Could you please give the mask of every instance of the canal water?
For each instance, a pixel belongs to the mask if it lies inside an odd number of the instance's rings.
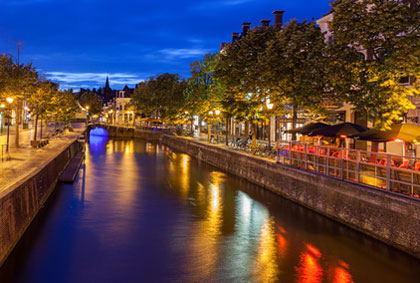
[[[165,146],[140,140],[110,140],[102,136],[92,136],[87,151],[86,161],[73,185],[58,185],[52,196],[0,271],[0,282],[125,282],[379,282],[420,282],[420,261],[245,181],[226,174],[187,155],[175,152]]]

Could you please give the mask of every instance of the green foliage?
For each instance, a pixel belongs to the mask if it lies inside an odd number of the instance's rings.
[[[324,111],[323,102],[328,98],[327,94],[328,86],[326,47],[324,40],[324,36],[314,22],[299,22],[293,19],[279,32],[275,36],[269,43],[261,58],[258,68],[260,73],[265,87],[268,91],[271,101],[274,102],[279,112],[285,109],[286,106],[292,106],[293,110],[301,109],[308,110],[315,113]]]
[[[409,100],[409,96],[419,94],[418,89],[399,86],[399,78],[409,75],[419,77],[420,56],[419,37],[420,22],[418,18],[420,13],[420,5],[410,5],[416,1],[369,0],[359,1],[343,0],[333,1],[334,17],[330,27],[334,34],[333,44],[330,46],[332,78],[333,88],[338,97],[353,105],[356,110],[364,113],[377,128],[388,128],[396,120],[410,109],[415,108]]]
[[[91,91],[87,91],[80,95],[79,101],[81,106],[88,110],[89,115],[99,115],[102,111],[102,103],[97,93]]]
[[[231,115],[238,119],[243,119],[254,122],[257,118],[257,113],[261,112],[268,94],[266,86],[261,77],[261,71],[256,67],[260,64],[261,57],[270,41],[274,39],[277,32],[275,29],[268,27],[255,27],[244,36],[232,43],[225,46],[223,50],[218,54],[215,68],[214,75],[224,91],[224,98],[223,102],[225,110]]]
[[[166,121],[171,121],[176,120],[183,111],[185,104],[185,95],[186,81],[180,78],[180,76],[176,74],[170,74],[166,73],[149,79],[148,81],[140,83],[134,92],[131,98],[132,99],[131,104],[133,105],[137,112],[145,115],[158,117]]]
[[[223,97],[223,93],[220,86],[213,76],[213,74],[215,63],[215,55],[210,54],[206,54],[201,61],[196,61],[190,64],[191,72],[191,77],[187,82],[185,90],[185,101],[184,110],[188,112],[189,116],[198,115],[204,117],[209,117],[209,111],[222,110],[222,106],[221,104]]]

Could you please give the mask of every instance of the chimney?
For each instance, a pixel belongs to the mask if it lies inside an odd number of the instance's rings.
[[[260,22],[262,25],[262,27],[269,27],[269,25],[271,21],[272,20],[261,20]]]
[[[283,13],[286,11],[282,10],[277,10],[273,12],[275,20],[275,21],[274,25],[276,29],[280,30],[282,28],[283,24]]]
[[[233,33],[232,34],[232,42],[236,42],[234,41],[238,40],[239,36],[239,33],[235,32]]]
[[[242,25],[243,29],[242,34],[243,36],[247,34],[247,33],[250,29],[250,27],[251,23],[250,23],[246,22],[248,23],[243,23]]]

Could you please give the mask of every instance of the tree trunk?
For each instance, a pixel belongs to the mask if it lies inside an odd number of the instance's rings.
[[[41,126],[40,131],[40,139],[42,139],[42,130],[43,126],[42,122],[42,118],[41,116],[40,123],[40,128]]]
[[[295,129],[296,128],[297,120],[297,112],[296,105],[293,105],[292,123],[292,129]],[[296,139],[296,132],[292,132],[292,141],[295,141]]]
[[[252,133],[251,150],[252,153],[254,154],[256,150],[256,128],[257,124],[256,123],[252,123],[251,125]]]
[[[191,136],[194,136],[194,131],[193,126],[194,128],[193,121],[193,116],[191,116],[191,121],[190,119],[191,123]]]
[[[207,126],[208,136],[208,141],[210,144],[211,138],[211,126],[208,118],[207,122]]]
[[[35,122],[34,137],[34,141],[38,140],[37,139],[38,122],[39,117],[39,116],[40,115],[36,114]]]
[[[15,116],[15,145],[17,149],[19,146],[19,114],[19,101],[17,101],[15,111],[16,111]]]
[[[230,128],[229,130],[229,118],[226,117],[225,121],[226,127],[226,146],[228,146],[228,142],[229,132]]]
[[[245,127],[244,132],[245,130],[244,135],[244,136],[249,137],[249,125],[248,121],[245,121]]]

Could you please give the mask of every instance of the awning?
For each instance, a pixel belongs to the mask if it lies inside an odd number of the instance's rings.
[[[420,143],[420,127],[416,125],[408,124],[396,124],[391,127],[391,130],[386,131],[372,130],[367,131],[362,133],[351,136],[351,138],[370,141],[379,142],[386,142],[394,140],[396,141],[400,141],[412,143]]]
[[[346,123],[342,123],[331,126],[318,129],[315,130],[307,134],[310,136],[315,136],[319,135],[329,137],[335,137],[356,135],[369,130],[367,127],[361,126],[353,123],[345,122]]]
[[[331,126],[325,123],[319,122],[312,123],[314,122],[310,123],[309,123],[299,128],[293,129],[286,131],[288,133],[299,133],[305,135],[307,135],[315,130],[331,127]]]

